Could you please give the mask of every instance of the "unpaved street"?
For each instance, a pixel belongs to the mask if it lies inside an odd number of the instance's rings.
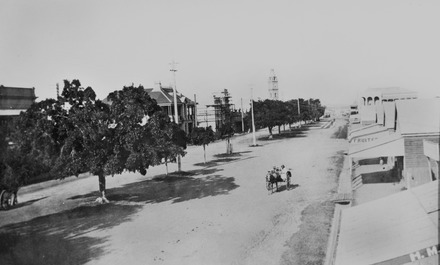
[[[234,154],[230,156],[220,155],[225,152],[225,142],[214,143],[207,147],[208,164],[203,164],[202,147],[190,147],[187,154],[182,160],[182,168],[190,174],[182,177],[172,176],[164,177],[165,167],[153,167],[146,176],[131,173],[108,178],[108,197],[112,202],[106,205],[98,205],[93,201],[96,197],[97,177],[89,177],[48,183],[43,185],[24,188],[19,195],[22,202],[18,208],[0,212],[0,264],[29,261],[33,264],[250,264],[303,264],[304,258],[311,264],[321,264],[324,256],[333,207],[329,201],[336,190],[337,179],[343,153],[347,146],[346,140],[334,138],[334,134],[346,122],[338,119],[329,129],[322,129],[318,123],[300,130],[292,137],[267,141],[259,138],[258,147],[249,147],[252,141],[251,134],[233,138]],[[273,166],[282,164],[293,169],[293,179],[294,189],[285,190],[284,184],[280,184],[280,192],[270,194],[265,188],[265,173]],[[169,166],[170,172],[175,170],[175,164]],[[261,131],[258,136],[267,135],[267,131]],[[52,186],[43,189],[44,185]]]

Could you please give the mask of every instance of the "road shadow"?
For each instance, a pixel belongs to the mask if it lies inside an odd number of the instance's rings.
[[[239,157],[243,155],[241,154],[251,153],[251,151],[243,151],[241,152],[234,152],[230,154],[224,153],[219,154],[215,154],[214,157],[222,158]]]
[[[249,157],[245,158],[242,158],[242,154],[251,153],[251,151],[245,151],[241,152],[237,152],[230,154],[222,153],[224,154],[217,154],[213,155],[218,159],[215,159],[211,160],[204,163],[203,162],[194,164],[194,166],[199,166],[207,168],[215,167],[220,165],[223,164],[229,163],[240,160],[249,159]]]
[[[143,204],[170,201],[177,203],[211,196],[224,195],[238,187],[233,177],[224,177],[216,173],[222,170],[212,168],[192,171],[181,174],[160,175],[150,179],[107,190],[107,198],[112,202],[108,204],[97,204],[93,201],[100,193],[94,192],[84,195],[71,197],[70,200],[76,200],[83,205],[70,210],[35,218],[29,221],[7,225],[0,228],[0,264],[83,264],[94,260],[105,254],[107,238],[101,238],[91,237],[89,233],[93,231],[109,229],[120,224],[131,220],[132,216],[143,208]],[[197,175],[206,175],[208,176],[194,177]]]
[[[293,129],[293,128],[290,130],[282,131],[281,134],[277,133],[273,133],[272,137],[273,138],[269,139],[269,135],[265,135],[258,138],[259,141],[270,141],[283,139],[290,138],[298,138],[307,137],[306,131],[310,130],[310,126],[302,126],[301,128],[297,128]]]
[[[343,125],[338,127],[337,131],[335,131],[331,137],[337,139],[347,139],[348,133],[348,123],[347,123]]]
[[[19,203],[9,208],[8,210],[16,209],[31,205],[36,202],[44,199],[48,197],[49,196],[45,196],[45,197],[40,198],[28,201],[21,203]]]
[[[289,187],[288,189],[284,183],[283,184],[279,184],[278,187],[278,191],[276,192],[288,191],[292,191],[300,186],[301,185],[297,184],[290,185],[290,189]]]
[[[0,228],[0,262],[2,265],[11,264],[32,264],[36,265],[57,264],[84,264],[96,258],[105,253],[103,244],[107,238],[95,238],[82,235],[91,231],[110,228],[129,220],[131,215],[137,212],[142,207],[134,205],[129,206],[112,204],[81,206],[67,211],[39,217],[24,222],[12,224]]]
[[[127,184],[121,187],[113,188],[106,191],[108,199],[113,202],[122,202],[151,203],[158,203],[166,201],[171,201],[174,203],[181,202],[193,199],[198,199],[209,196],[214,196],[226,194],[230,191],[239,187],[235,182],[235,178],[231,177],[224,177],[220,175],[210,175],[220,171],[222,169],[208,168],[204,169],[190,171],[183,175],[160,175],[148,180]],[[100,195],[97,191],[83,195],[75,196],[68,199],[73,200],[80,199],[88,201],[92,201]],[[207,175],[209,176],[195,178],[194,175]]]

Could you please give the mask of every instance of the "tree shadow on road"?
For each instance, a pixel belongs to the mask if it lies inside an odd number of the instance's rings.
[[[36,202],[44,199],[48,197],[49,196],[45,196],[45,197],[40,198],[24,202],[25,203],[19,203],[11,207],[11,209],[16,209],[31,205]]]
[[[302,126],[304,127],[289,130],[283,131],[282,130],[281,134],[277,133],[273,133],[272,137],[273,138],[269,139],[269,135],[265,135],[258,138],[259,141],[270,141],[283,139],[290,138],[298,138],[307,137],[306,131],[310,130],[310,127],[308,127]]]
[[[143,204],[170,201],[177,203],[212,196],[223,195],[238,187],[233,177],[224,177],[216,173],[221,170],[212,168],[197,170],[181,175],[176,174],[155,176],[155,178],[142,181],[107,190],[107,198],[112,202],[108,204],[94,204],[94,199],[98,196],[98,192],[69,198],[83,205],[70,210],[35,218],[29,221],[7,225],[0,228],[0,264],[83,264],[94,260],[105,254],[105,245],[107,238],[91,237],[90,232],[108,229],[130,220],[132,216],[143,208]]]
[[[214,157],[218,158],[213,160],[208,161],[205,163],[199,163],[193,164],[196,166],[202,166],[206,168],[215,167],[220,165],[223,164],[234,162],[240,160],[249,159],[249,157],[245,158],[242,158],[242,154],[251,153],[251,151],[244,151],[242,152],[237,152],[230,154],[223,153],[221,154],[215,154]]]
[[[226,194],[239,186],[235,184],[235,178],[231,177],[224,177],[220,175],[210,175],[220,171],[222,169],[210,168],[203,169],[189,171],[182,175],[180,174],[160,175],[148,180],[127,184],[121,187],[107,189],[107,198],[113,202],[157,203],[171,200],[174,203],[211,196]],[[90,201],[99,196],[98,191],[82,195],[76,196],[69,198],[70,200],[82,199]],[[198,175],[209,175],[204,177],[192,177]]]
[[[0,228],[0,264],[33,264],[37,265],[50,264],[83,264],[92,260],[105,253],[103,243],[107,240],[104,238],[95,238],[82,235],[94,230],[110,228],[130,219],[131,215],[138,211],[141,207],[134,205],[130,206],[111,204],[81,206],[71,210],[35,218],[29,221],[8,225]]]
[[[224,177],[220,175],[212,175],[199,178],[188,177],[162,178],[149,180],[125,185],[122,187],[108,190],[108,199],[111,201],[125,201],[145,203],[158,203],[171,200],[174,203],[182,202],[193,199],[198,199],[209,196],[214,196],[226,194],[231,190],[235,189],[239,186],[233,182],[236,180],[232,177]]]

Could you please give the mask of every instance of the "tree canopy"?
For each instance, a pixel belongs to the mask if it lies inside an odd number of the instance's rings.
[[[212,126],[210,126],[206,128],[202,127],[195,127],[192,131],[190,135],[190,139],[192,144],[197,145],[201,145],[203,146],[204,154],[204,161],[206,164],[206,153],[205,146],[214,141],[215,138],[214,133],[211,127]]]
[[[295,99],[284,102],[282,101],[265,99],[267,100],[261,101],[261,100],[253,102],[254,109],[255,123],[256,127],[262,128],[267,127],[271,136],[273,127],[277,126],[279,127],[285,124],[291,124],[300,121],[304,121],[319,120],[320,117],[324,115],[325,109],[321,104],[319,99],[311,99],[307,100],[301,99]],[[299,103],[299,109],[297,108]],[[250,122],[249,118],[247,122]]]
[[[142,86],[136,87],[132,86],[110,93],[107,98],[107,104],[96,98],[96,94],[91,87],[83,88],[77,79],[70,82],[66,80],[62,94],[57,100],[49,99],[35,104],[27,111],[21,115],[17,124],[17,135],[16,139],[18,147],[41,158],[45,165],[50,166],[51,173],[54,177],[59,178],[75,175],[88,171],[99,176],[100,190],[105,199],[105,175],[121,174],[124,170],[137,171],[145,175],[149,166],[159,165],[165,159],[175,159],[176,155],[185,155],[186,142],[185,133],[162,112],[155,100],[151,98]]]

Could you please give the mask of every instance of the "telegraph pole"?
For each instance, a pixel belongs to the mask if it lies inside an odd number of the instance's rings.
[[[242,131],[244,134],[244,124],[243,109],[243,100],[241,97],[241,112],[242,126]]]
[[[301,123],[300,112],[300,100],[298,97],[298,115],[299,123],[299,127],[301,127]]]
[[[176,65],[177,63],[173,60],[171,64],[170,62],[171,67],[170,71],[173,72],[174,85],[173,90],[174,109],[175,115],[175,121],[178,126],[179,126],[178,111],[177,101],[176,90],[176,71],[177,73]],[[177,156],[178,172],[182,171],[181,170],[181,159],[180,155]]]
[[[195,127],[198,127],[198,123],[197,112],[197,103],[196,94],[194,94],[194,115]]]
[[[253,98],[253,88],[251,88],[251,105],[252,113],[251,111],[252,118],[252,122],[253,138],[253,145],[251,146],[257,146],[256,143],[255,129],[254,116]]]

